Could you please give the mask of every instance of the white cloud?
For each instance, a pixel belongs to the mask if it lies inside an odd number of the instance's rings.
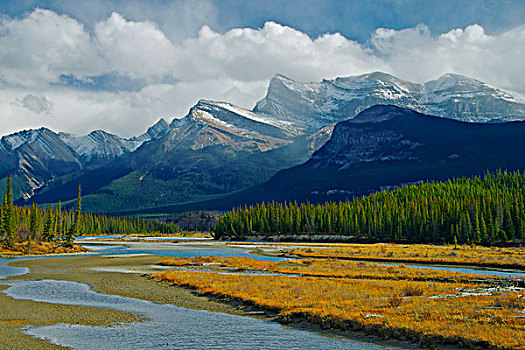
[[[387,70],[394,74],[420,82],[436,78],[446,73],[451,72],[470,76],[504,89],[525,93],[525,71],[522,66],[525,61],[525,51],[521,48],[525,47],[525,25],[495,36],[486,34],[482,26],[472,24],[464,29],[455,29],[436,37],[432,35],[426,26],[420,26],[399,31],[379,29],[375,32],[372,38],[372,44],[377,53],[388,66]]]
[[[381,64],[370,52],[357,42],[349,40],[338,34],[326,34],[314,39],[299,31],[273,22],[267,22],[262,29],[234,29],[222,34],[216,33],[205,25],[201,30],[197,38],[184,41],[180,50],[182,58],[180,67],[185,68],[178,72],[181,78],[190,80],[228,77],[242,81],[250,81],[268,79],[278,71],[301,80],[310,80],[328,77],[358,73],[371,67],[380,68]]]
[[[100,64],[97,53],[89,35],[84,29],[83,25],[68,17],[48,10],[37,9],[23,19],[5,19],[0,22],[0,79],[6,84],[28,86],[40,86],[58,82],[60,75],[73,71],[79,76],[97,74],[100,70]]]
[[[95,27],[95,36],[97,45],[104,62],[108,69],[133,78],[140,78],[149,79],[153,77],[161,78],[170,74],[176,64],[175,59],[176,52],[174,46],[158,28],[154,23],[148,22],[134,22],[128,21],[117,13],[112,13],[107,21],[98,23]]]
[[[468,75],[496,86],[525,93],[525,74],[522,68],[525,57],[525,25],[497,35],[488,35],[480,25],[473,25],[436,36],[424,25],[402,30],[378,29],[365,45],[335,33],[312,38],[298,30],[269,21],[260,29],[240,28],[219,33],[204,25],[196,36],[182,40],[173,40],[174,35],[165,33],[157,23],[145,21],[131,21],[117,12],[97,23],[91,32],[75,19],[46,10],[38,9],[22,18],[13,19],[5,18],[0,24],[0,135],[24,128],[46,126],[59,130],[82,133],[100,127],[127,137],[142,132],[160,117],[181,117],[200,98],[223,100],[249,108],[264,95],[269,79],[278,72],[301,81],[310,81],[382,70],[406,79],[422,82],[450,72]],[[72,86],[60,86],[62,75],[90,81],[91,77],[113,74],[139,81],[144,88],[133,92],[88,91]]]

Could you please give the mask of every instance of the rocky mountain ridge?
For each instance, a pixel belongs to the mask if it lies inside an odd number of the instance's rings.
[[[3,136],[0,140],[0,178],[6,177],[10,172],[13,174],[16,191],[20,197],[27,199],[34,195],[34,191],[43,188],[47,183],[55,178],[72,174],[86,168],[105,164],[123,155],[134,151],[145,142],[159,137],[167,131],[168,124],[162,119],[144,134],[134,138],[126,139],[106,132],[102,130],[96,130],[83,137],[65,133],[58,133],[46,128],[25,130],[12,134]]]
[[[353,118],[353,124],[362,122],[362,116],[354,117],[371,105],[394,105],[453,119],[480,122],[502,122],[522,119],[525,115],[525,105],[516,97],[471,78],[450,74],[424,84],[411,83],[385,73],[376,72],[368,74],[310,83],[296,82],[282,75],[276,75],[270,82],[266,97],[257,103],[252,111],[224,102],[201,100],[182,118],[173,120],[169,123],[162,119],[141,135],[127,139],[98,130],[84,136],[74,136],[45,129],[31,130],[5,136],[0,141],[0,179],[14,172],[18,194],[30,201],[45,203],[74,198],[77,183],[84,182],[86,205],[93,205],[92,210],[97,210],[96,203],[113,203],[102,211],[121,211],[149,205],[153,206],[192,201],[240,190],[266,181],[278,171],[303,163],[328,140],[335,124]],[[353,162],[360,163],[377,159],[376,146],[397,143],[398,153],[385,156],[401,160],[409,158],[418,144],[404,142],[402,136],[390,132],[353,135],[349,130],[346,139],[360,145],[353,154],[345,154],[346,159],[332,159],[349,168]],[[140,203],[136,200],[137,192],[141,194]]]
[[[502,90],[490,86],[477,80],[456,74],[446,74],[435,80],[420,84],[402,80],[386,73],[375,72],[364,75],[344,77],[319,82],[301,83],[278,74],[271,80],[266,97],[257,103],[254,109],[255,112],[276,116],[293,124],[301,125],[307,130],[315,129],[327,123],[333,123],[352,118],[368,107],[379,104],[386,105],[395,105],[412,109],[426,114],[470,122],[499,122],[525,119],[525,103],[518,98]]]

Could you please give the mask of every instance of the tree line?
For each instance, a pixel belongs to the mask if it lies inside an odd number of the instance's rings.
[[[519,172],[499,171],[482,176],[456,178],[443,182],[429,182],[406,186],[391,190],[384,190],[343,202],[318,204],[290,202],[280,203],[272,202],[234,208],[223,216],[214,228],[215,238],[228,237],[241,238],[248,235],[260,234],[264,235],[331,234],[344,235],[374,241],[391,241],[421,243],[473,243],[486,245],[525,242],[525,175]]]
[[[13,204],[12,182],[10,174],[7,179],[7,188],[0,209],[0,238],[4,238],[11,245],[17,240],[41,240],[45,241],[62,240],[70,244],[75,236],[86,234],[103,234],[164,233],[173,233],[181,230],[173,223],[165,223],[159,221],[125,217],[111,217],[101,214],[81,213],[81,189],[79,184],[78,197],[75,209],[63,210],[60,202],[53,206],[41,207],[35,205],[18,207]]]

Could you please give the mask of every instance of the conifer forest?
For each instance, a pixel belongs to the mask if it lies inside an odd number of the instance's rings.
[[[71,242],[75,236],[84,235],[101,234],[166,233],[171,233],[179,231],[176,224],[138,218],[120,217],[111,217],[101,214],[85,213],[81,212],[81,192],[79,187],[76,208],[63,210],[60,202],[53,206],[49,205],[40,207],[33,203],[31,206],[20,207],[13,205],[13,197],[11,187],[11,177],[9,175],[7,187],[0,210],[0,239],[3,235],[7,241],[12,244],[17,240],[24,240],[31,239],[36,240],[51,241],[56,239]]]
[[[359,198],[339,203],[329,202],[323,204],[301,203],[277,203],[273,202],[235,208],[225,214],[215,227],[216,238],[227,236],[241,238],[248,235],[259,234],[266,235],[329,234],[352,236],[372,241],[386,241],[420,243],[471,243],[487,245],[494,244],[519,243],[525,241],[525,173],[500,171],[479,177],[451,179],[445,182],[429,182],[376,192]]]

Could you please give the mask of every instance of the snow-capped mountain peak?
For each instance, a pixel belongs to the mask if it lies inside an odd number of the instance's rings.
[[[301,83],[277,74],[270,83],[267,96],[256,104],[254,112],[272,115],[300,127],[307,133],[331,122],[336,122],[352,118],[364,109],[377,104],[390,104],[410,108],[423,113],[460,120],[474,122],[504,121],[525,119],[525,104],[508,92],[492,87],[478,80],[457,74],[448,73],[437,79],[423,84],[413,83],[382,72],[374,72],[366,74],[339,78],[319,82]]]
[[[43,127],[39,129],[33,129],[25,130],[8,135],[3,136],[0,143],[0,147],[9,151],[13,151],[20,147],[21,145],[25,144],[29,144],[35,142],[40,135],[44,133],[52,133],[52,131]]]
[[[498,99],[519,103],[519,99],[507,92],[489,85],[478,80],[466,76],[450,73],[448,73],[435,80],[424,83],[424,90],[427,97],[428,95],[430,100],[444,100],[448,98],[456,98],[460,97],[464,98],[468,98],[476,96],[489,96]]]
[[[159,121],[147,129],[145,133],[127,140],[134,143],[136,148],[140,147],[143,143],[148,141],[153,140],[160,138],[168,133],[170,128],[170,124],[163,118],[160,118]]]
[[[161,136],[166,133],[169,127],[169,124],[164,118],[160,118],[159,121],[149,128],[148,129],[146,133],[152,138],[150,139],[155,139]]]
[[[77,153],[84,162],[89,162],[95,160],[109,160],[136,149],[143,142],[128,140],[101,130],[95,130],[87,135],[81,136],[76,136],[61,134],[60,137],[67,145]]]

